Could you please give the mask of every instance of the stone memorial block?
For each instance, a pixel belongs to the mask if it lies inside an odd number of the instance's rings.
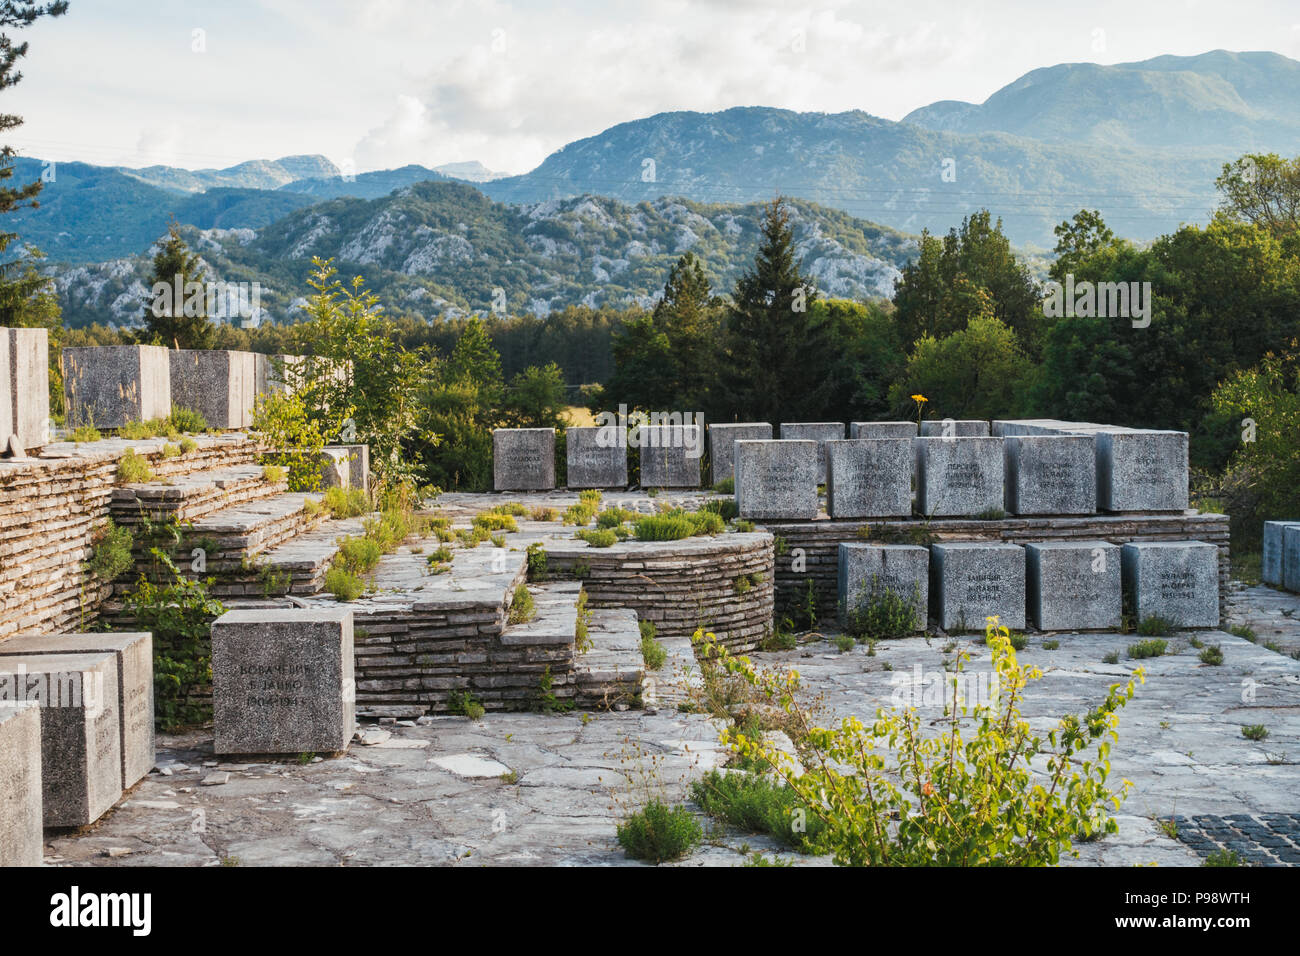
[[[865,438],[830,441],[826,443],[827,467],[827,510],[832,518],[908,517],[911,513],[912,437],[896,438]]]
[[[780,438],[784,440],[816,440],[818,444],[818,465],[819,483],[826,483],[826,473],[825,442],[832,440],[842,440],[845,436],[845,424],[841,422],[820,422],[816,423],[780,423]]]
[[[1283,579],[1282,586],[1287,590],[1300,593],[1300,525],[1287,525],[1282,530],[1282,571]]]
[[[1265,521],[1263,528],[1261,563],[1261,581],[1265,584],[1280,588],[1285,587],[1284,551],[1283,546],[1284,529],[1289,526],[1300,525],[1300,521]]]
[[[1026,578],[1029,620],[1041,631],[1117,630],[1121,627],[1122,607],[1121,560],[1120,548],[1101,539],[1031,543],[1026,545]]]
[[[969,516],[1003,508],[1004,486],[1004,470],[1003,439],[988,437],[921,437],[913,440],[916,467],[917,511],[926,516]]]
[[[734,443],[741,440],[770,440],[774,437],[771,423],[722,423],[708,425],[708,435],[710,455],[710,484],[715,485],[727,479],[734,478]]]
[[[48,330],[41,328],[4,329],[0,334],[7,332],[9,390],[12,404],[11,429],[22,448],[29,451],[41,448],[49,442],[49,381]]]
[[[0,704],[18,701],[38,701],[41,711],[41,765],[44,825],[48,827],[76,827],[91,824],[116,803],[122,794],[122,739],[118,701],[119,680],[115,653],[17,655],[0,657]]]
[[[493,456],[494,488],[499,491],[516,490],[550,490],[555,488],[555,432],[553,428],[536,428],[506,429],[493,430]]]
[[[611,425],[574,427],[566,428],[566,487],[573,489],[627,488],[628,483],[626,432],[621,427]]]
[[[214,723],[214,747],[216,754],[253,754],[328,753],[346,750],[355,730],[355,694],[352,610],[344,608],[285,608],[228,610],[211,625]]]
[[[936,543],[931,547],[930,566],[930,596],[932,613],[942,628],[984,632],[987,617],[998,616],[1000,625],[1013,629],[1023,629],[1025,625],[1026,561],[1024,547],[1010,543],[977,541]]]
[[[969,437],[989,437],[990,433],[989,422],[984,420],[969,420],[935,419],[922,421],[920,431],[920,437],[942,437],[946,438]]]
[[[41,708],[34,704],[0,704],[0,868],[20,866],[27,867],[40,866],[43,862],[42,750],[41,723]]]
[[[226,350],[173,350],[169,352],[172,401],[175,405],[202,413],[211,429],[241,429],[251,425],[257,374],[255,354],[249,352]]]
[[[1098,506],[1101,510],[1118,512],[1135,511],[1181,511],[1188,509],[1188,436],[1185,432],[1124,429],[1095,431],[1098,487]]]
[[[123,790],[132,787],[151,771],[155,764],[154,692],[152,636],[149,632],[89,632],[57,635],[18,634],[0,643],[0,657],[46,654],[88,654],[110,653],[115,656],[118,676],[117,701],[121,732],[122,782]]]
[[[323,477],[324,487],[329,487],[338,482],[344,487],[368,490],[368,483],[370,458],[368,444],[339,444],[324,446],[323,452],[329,456],[323,463]]]
[[[642,488],[688,487],[700,487],[703,449],[703,433],[700,425],[678,425],[640,426],[637,431],[640,460],[640,484]]]
[[[817,464],[817,442],[810,440],[747,440],[735,442],[735,494],[739,515],[744,518],[777,519],[811,519],[816,517],[819,507]]]
[[[912,603],[919,623],[918,630],[924,630],[927,620],[929,580],[929,550],[924,547],[909,545],[885,545],[853,542],[840,544],[838,548],[838,597],[842,615],[847,615],[889,590]]]
[[[990,424],[990,433],[992,437],[1008,437],[1022,435],[1058,435],[1069,430],[1069,423],[1051,419],[1024,419],[1022,420],[993,420]]]
[[[849,422],[849,439],[890,439],[905,438],[909,439],[918,437],[918,426],[916,422],[908,421],[890,421],[886,422]]]
[[[1127,543],[1122,546],[1121,556],[1124,590],[1138,622],[1156,614],[1171,620],[1177,627],[1190,628],[1218,627],[1219,622],[1219,581],[1218,550],[1215,545],[1197,541]]]
[[[1090,437],[1077,435],[1015,435],[1004,438],[1005,488],[1006,511],[1019,515],[1062,515],[1091,514],[1096,511],[1096,460],[1094,442]]]
[[[0,374],[0,455],[8,445],[10,437],[15,434],[14,423],[14,401],[10,375]],[[7,371],[11,365],[9,338],[0,330],[0,371]]]
[[[130,422],[165,418],[170,415],[172,406],[169,350],[159,346],[134,345],[128,346],[77,347],[63,348],[61,357],[64,380],[67,421],[70,426],[89,424],[102,428],[119,428]]]

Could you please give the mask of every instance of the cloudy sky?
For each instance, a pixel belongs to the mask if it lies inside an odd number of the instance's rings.
[[[425,0],[229,0],[201,3],[184,0],[72,0],[69,14],[23,31],[31,45],[21,85],[5,93],[1,108],[27,120],[9,139],[25,156],[135,166],[163,163],[198,169],[299,153],[319,153],[356,171],[474,159],[502,172],[527,172],[558,147],[624,121],[670,110],[712,111],[745,104],[830,112],[857,109],[892,119],[938,99],[981,100],[1034,67],[1077,61],[1114,63],[1215,49],[1269,50],[1300,58],[1300,8],[1291,0],[1216,2],[1209,0],[1109,0],[1071,7],[1034,0],[1007,2],[895,0],[889,4],[835,0],[808,5],[774,0]]]

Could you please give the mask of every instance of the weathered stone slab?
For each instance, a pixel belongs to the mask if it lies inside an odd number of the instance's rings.
[[[640,460],[640,484],[642,488],[699,487],[701,482],[703,443],[703,432],[700,425],[678,425],[640,426],[637,431]]]
[[[152,635],[147,632],[89,632],[55,635],[18,634],[0,643],[0,657],[48,654],[88,654],[111,653],[116,657],[118,678],[118,711],[120,715],[122,780],[123,790],[132,787],[152,770],[155,764],[154,693]]]
[[[748,518],[779,519],[815,519],[819,509],[817,462],[817,445],[816,441],[782,440],[742,440],[734,444],[735,468],[735,494],[740,517]]]
[[[849,422],[849,439],[864,439],[913,438],[918,437],[918,426],[916,422],[908,421],[889,421],[885,422]]]
[[[10,436],[15,434],[14,423],[14,400],[10,375],[0,373],[0,454],[8,445]],[[11,366],[10,339],[0,329],[0,371],[7,371]]]
[[[834,518],[888,517],[911,516],[912,437],[870,438],[833,440],[826,443],[828,513]]]
[[[929,579],[929,549],[912,545],[883,545],[853,542],[840,544],[838,548],[838,598],[842,616],[846,616],[874,598],[890,590],[913,604],[921,630],[927,622]]]
[[[1265,584],[1280,588],[1285,587],[1285,557],[1283,545],[1284,529],[1289,526],[1300,526],[1300,521],[1265,521],[1263,527],[1261,562],[1261,581]]]
[[[1123,582],[1126,595],[1138,622],[1154,614],[1169,619],[1178,627],[1191,628],[1217,627],[1219,622],[1218,579],[1218,549],[1212,544],[1197,541],[1171,542],[1124,543],[1121,554]]]
[[[172,403],[168,349],[158,346],[135,345],[129,346],[75,347],[63,349],[61,354],[68,425],[92,424],[102,428],[119,428],[130,422],[164,418],[171,414]]]
[[[29,452],[39,449],[49,442],[49,379],[48,330],[41,328],[7,329],[9,388],[12,403],[11,428],[21,446]]]
[[[916,465],[917,511],[926,516],[969,516],[1003,508],[1004,482],[1003,439],[988,437],[921,437],[913,440]]]
[[[1121,559],[1119,547],[1101,540],[1030,543],[1026,545],[1028,613],[1033,625],[1042,631],[1118,630],[1121,625],[1122,609]]]
[[[172,403],[201,413],[210,427],[218,429],[239,429],[251,426],[257,375],[255,354],[249,352],[226,350],[171,350],[169,354]]]
[[[990,434],[994,437],[1007,437],[1019,435],[1052,435],[1071,430],[1070,423],[1051,419],[995,420],[990,423]]]
[[[41,708],[33,704],[0,704],[0,867],[30,867],[43,865],[42,757]]]
[[[343,461],[347,470],[347,487],[368,490],[369,486],[369,479],[370,457],[368,444],[342,444],[325,446],[327,450],[342,452],[344,456]]]
[[[117,706],[119,681],[115,653],[93,653],[71,655],[49,654],[0,657],[0,703],[37,700],[41,709],[43,814],[46,827],[79,827],[94,822],[120,799],[122,791],[122,771],[120,713]]]
[[[845,436],[845,424],[841,422],[818,422],[816,423],[781,423],[779,435],[782,440],[816,440],[818,444],[818,465],[819,483],[826,483],[826,465],[825,442],[832,440],[842,440]]]
[[[1069,435],[1017,435],[1004,438],[1005,488],[1006,511],[1019,515],[1058,515],[1091,514],[1096,511],[1096,459],[1094,442],[1089,436]]]
[[[934,419],[921,422],[920,437],[942,437],[946,438],[969,437],[990,437],[990,426],[988,421],[975,420]]]
[[[353,736],[355,721],[355,694],[352,610],[345,608],[239,609],[222,615],[211,625],[214,723],[214,749],[217,754],[248,754],[331,753],[345,750]]]
[[[1107,511],[1180,511],[1188,508],[1188,436],[1186,432],[1114,429],[1095,431],[1099,509]]]
[[[1025,625],[1026,564],[1024,548],[1009,542],[943,542],[932,545],[930,559],[930,594],[932,614],[944,630],[983,631],[988,617],[997,615],[1000,625],[1013,629],[1023,629]]]
[[[770,440],[774,437],[771,423],[721,423],[708,425],[708,434],[710,457],[710,484],[715,485],[727,479],[734,478],[734,443],[741,440]]]
[[[1294,526],[1288,525],[1282,529],[1282,570],[1283,580],[1282,585],[1286,590],[1300,592],[1300,526]]]
[[[613,425],[573,427],[566,429],[566,487],[574,489],[626,488],[628,483],[626,432],[621,428]]]
[[[523,429],[494,429],[493,434],[493,453],[494,487],[497,491],[512,490],[549,490],[555,488],[555,433],[553,428],[527,428]]]

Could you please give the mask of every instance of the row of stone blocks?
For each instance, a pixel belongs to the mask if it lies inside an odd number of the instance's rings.
[[[1127,543],[1121,546],[1099,541],[1049,541],[1022,546],[1003,542],[944,542],[929,546],[846,543],[839,544],[839,600],[846,615],[889,590],[912,603],[920,623],[932,617],[943,630],[979,630],[993,614],[1008,628],[1023,629],[1027,620],[1041,631],[1117,630],[1121,625],[1125,595],[1137,620],[1157,614],[1185,628],[1211,628],[1219,625],[1218,578],[1218,548],[1200,541]]]
[[[175,405],[201,413],[213,429],[240,429],[250,427],[257,396],[285,389],[285,369],[304,361],[300,356],[274,356],[231,350],[186,350],[147,345],[126,345],[65,348],[62,355],[65,396],[69,424],[90,424],[106,428],[120,428],[129,422],[165,418]]]
[[[57,635],[17,635],[0,643],[0,865],[40,865],[43,827],[77,827],[93,823],[153,768],[155,762],[152,639],[149,633],[85,633]]]
[[[1261,560],[1261,579],[1264,584],[1300,593],[1300,521],[1269,521],[1264,523]]]

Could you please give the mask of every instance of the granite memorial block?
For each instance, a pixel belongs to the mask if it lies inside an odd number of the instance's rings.
[[[1126,429],[1109,429],[1095,432],[1098,488],[1098,506],[1101,510],[1116,512],[1139,511],[1180,511],[1188,509],[1188,435],[1184,432]]]
[[[970,437],[990,437],[990,426],[988,421],[977,420],[934,419],[921,421],[920,437],[940,437],[947,438]]]
[[[628,484],[626,433],[621,427],[610,425],[573,427],[566,429],[566,486],[571,489],[591,489],[626,488]]]
[[[70,426],[89,424],[102,428],[120,428],[128,423],[166,418],[171,414],[172,405],[169,350],[160,346],[133,345],[129,346],[69,347],[62,349],[61,357],[64,380],[67,421]]]
[[[287,608],[283,609],[240,609],[226,612],[214,622],[211,629],[213,686],[214,746],[216,754],[275,754],[340,752],[347,748],[355,729],[355,694],[352,610],[344,608]]]
[[[34,704],[0,704],[0,867],[35,867],[43,864],[43,833],[41,708]]]
[[[828,441],[825,446],[827,459],[827,510],[832,518],[907,517],[911,512],[912,437],[895,438],[866,438]]]
[[[1015,435],[1004,438],[1005,488],[1005,510],[1015,515],[1074,515],[1091,514],[1096,511],[1096,460],[1094,442],[1090,437],[1077,435]]]
[[[782,440],[816,440],[818,444],[818,463],[819,485],[826,482],[826,473],[825,442],[832,440],[842,440],[845,436],[845,424],[841,422],[819,422],[815,423],[781,423],[779,435]]]
[[[229,350],[173,350],[169,352],[172,401],[175,405],[200,412],[212,429],[241,429],[251,425],[256,385],[256,359],[253,353]]]
[[[1121,560],[1119,547],[1101,540],[1075,540],[1026,544],[1028,615],[1034,626],[1043,631],[1117,630],[1121,627],[1122,605]]]
[[[1282,586],[1287,590],[1300,593],[1300,526],[1286,525],[1282,530],[1282,569],[1283,581]]]
[[[919,630],[924,630],[927,621],[929,582],[929,550],[924,547],[909,545],[886,545],[852,542],[840,544],[838,548],[838,597],[842,616],[850,615],[887,592],[892,592],[911,604],[915,612]]]
[[[988,437],[921,437],[913,440],[916,467],[917,511],[925,516],[971,516],[1003,509],[1004,487],[1004,468],[1003,439]]]
[[[811,519],[816,517],[819,507],[817,464],[817,442],[810,440],[742,440],[734,444],[735,470],[735,496],[740,517],[767,519]]]
[[[849,439],[868,439],[905,438],[909,439],[918,437],[918,426],[916,422],[908,421],[888,421],[884,422],[849,422]]]
[[[112,653],[116,658],[118,678],[117,701],[121,732],[122,782],[123,790],[132,787],[151,771],[155,764],[154,692],[152,636],[149,632],[88,632],[56,635],[18,634],[0,643],[0,657],[48,654],[89,654]]]
[[[636,431],[640,458],[640,484],[642,488],[667,488],[672,487],[695,488],[700,487],[702,470],[703,434],[701,425],[693,424],[641,426]]]
[[[1138,622],[1155,614],[1170,620],[1178,627],[1185,628],[1217,627],[1219,623],[1219,575],[1218,548],[1212,544],[1196,541],[1124,543],[1121,550],[1122,574],[1126,596]]]
[[[346,487],[359,489],[364,491],[369,489],[369,470],[370,460],[368,444],[340,444],[325,446],[325,449],[331,452],[338,452],[342,454],[341,467],[345,467],[347,476]]]
[[[494,488],[498,491],[552,490],[555,486],[555,432],[553,428],[532,428],[510,429],[501,428],[493,430],[493,458]]]
[[[935,543],[930,549],[930,597],[932,614],[944,630],[984,632],[987,617],[997,616],[1000,625],[1015,630],[1024,628],[1026,600],[1026,560],[1024,548],[1016,544],[992,541]]]
[[[1263,527],[1261,562],[1261,581],[1265,584],[1280,588],[1285,586],[1283,539],[1285,527],[1293,525],[1300,525],[1300,521],[1265,521]]]
[[[23,449],[30,452],[41,448],[50,441],[50,435],[48,330],[43,328],[21,328],[0,331],[0,335],[7,333],[9,390],[12,402],[11,429]]]
[[[41,765],[44,826],[50,827],[76,827],[89,825],[115,804],[122,795],[122,771],[120,713],[117,706],[119,681],[115,653],[88,653],[71,655],[51,654],[0,656],[0,704],[36,700],[41,710]]]
[[[734,479],[734,443],[741,440],[770,440],[774,437],[771,423],[721,423],[708,425],[708,434],[710,457],[710,485],[716,485],[727,479]]]

